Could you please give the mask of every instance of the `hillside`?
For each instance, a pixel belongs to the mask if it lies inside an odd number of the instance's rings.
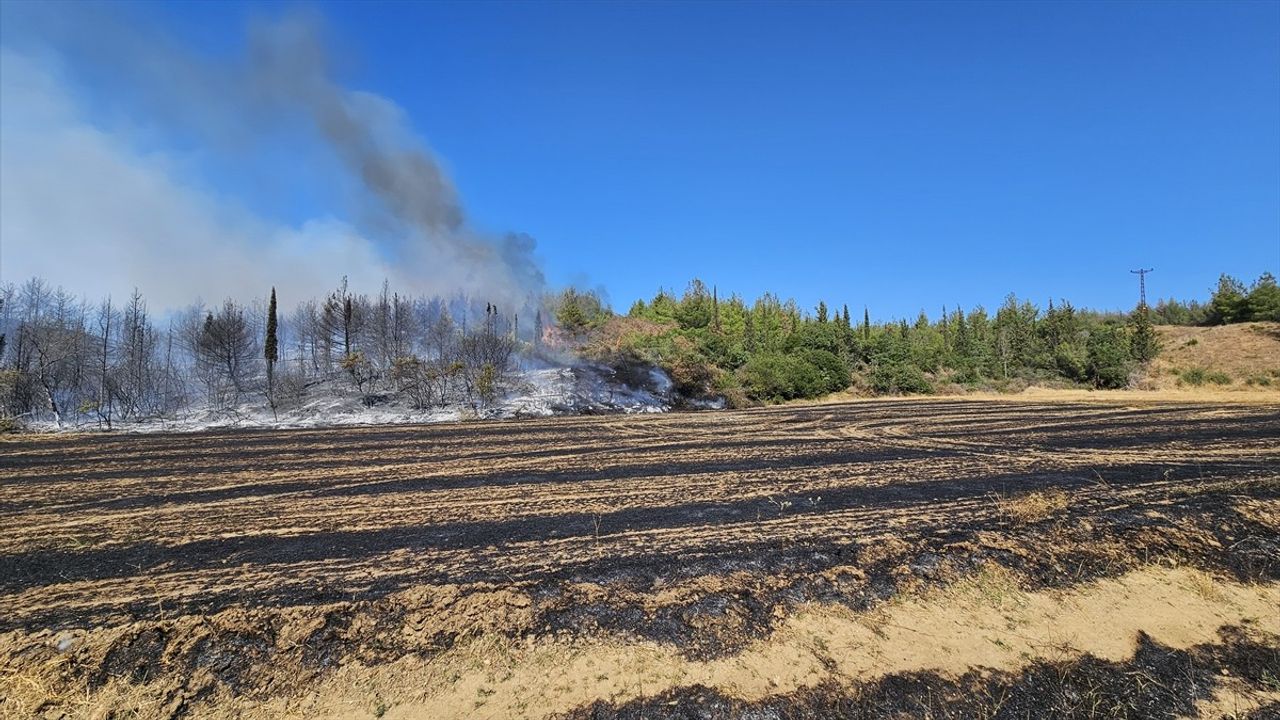
[[[1162,349],[1158,357],[1154,360],[1141,385],[1145,389],[1170,389],[1202,386],[1230,389],[1270,390],[1280,392],[1280,322],[1254,322],[1210,327],[1158,326]]]

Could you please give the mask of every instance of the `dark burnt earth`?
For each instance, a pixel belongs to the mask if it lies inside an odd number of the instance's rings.
[[[725,412],[290,431],[230,431],[180,435],[18,437],[0,444],[0,605],[0,661],[12,669],[52,662],[64,687],[90,689],[118,676],[171,687],[172,715],[191,713],[216,692],[252,697],[291,691],[349,659],[375,665],[411,654],[429,656],[472,633],[637,637],[671,643],[691,658],[723,657],[766,633],[797,605],[815,601],[868,609],[895,595],[953,581],[991,562],[1015,570],[1032,587],[1066,587],[1158,562],[1191,565],[1245,581],[1271,581],[1280,576],[1280,536],[1273,511],[1280,491],[1280,407],[1266,405],[1050,403],[932,400],[863,402]],[[995,691],[1026,699],[1054,669],[1033,667],[1017,677],[891,678],[857,692],[829,687],[770,702],[768,713],[692,689],[627,705],[584,708],[582,717],[700,716],[691,707],[722,717],[819,717],[841,708],[879,708],[877,696],[924,687],[938,699]],[[1066,500],[1041,517],[1010,513],[1009,504],[1034,493],[1055,493]],[[1104,683],[1129,671],[1084,661],[1066,671]],[[1235,637],[1211,654],[1248,643],[1274,650],[1276,638]]]

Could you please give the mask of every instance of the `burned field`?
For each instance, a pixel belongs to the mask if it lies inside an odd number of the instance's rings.
[[[1123,405],[933,400],[863,402],[727,412],[315,430],[16,438],[0,444],[0,713],[17,717],[78,716],[109,709],[146,716],[414,716],[736,717],[756,711],[783,718],[921,713],[920,698],[992,698],[987,706],[954,705],[959,716],[1045,711],[1072,717],[1094,690],[1116,704],[1111,716],[1158,717],[1192,713],[1221,689],[1221,670],[1236,668],[1231,681],[1263,713],[1280,687],[1280,649],[1273,625],[1222,615],[1216,639],[1169,648],[1148,637],[1116,662],[1078,653],[987,673],[966,665],[925,675],[886,661],[875,674],[833,650],[813,651],[818,675],[799,679],[768,677],[761,689],[738,679],[653,675],[593,671],[571,689],[503,689],[493,669],[532,667],[539,648],[642,647],[664,655],[666,667],[719,667],[761,647],[795,616],[818,608],[857,617],[967,583],[1025,593],[1073,593],[1153,568],[1186,574],[1206,606],[1272,601],[1280,574],[1280,407],[1170,404]],[[314,687],[411,663],[422,680],[349,682],[335,695],[351,706],[316,704]],[[486,641],[502,649],[476,669],[432,674],[463,647],[474,653]],[[1127,694],[1146,658],[1163,669],[1150,676],[1174,696]],[[1070,694],[1045,678],[1074,678]]]

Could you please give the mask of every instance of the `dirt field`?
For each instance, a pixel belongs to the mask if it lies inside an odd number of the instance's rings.
[[[19,437],[0,444],[0,716],[17,717],[568,717],[1064,716],[1087,717],[1259,716],[1280,710],[1280,405],[928,400],[864,402],[726,412],[299,431],[220,432],[192,435]]]

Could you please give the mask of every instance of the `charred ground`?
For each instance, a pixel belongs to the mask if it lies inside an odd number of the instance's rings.
[[[12,674],[45,667],[52,686],[84,692],[121,679],[159,687],[166,700],[162,714],[181,714],[230,692],[253,698],[288,692],[344,663],[382,664],[409,655],[429,656],[475,634],[631,638],[671,644],[691,659],[725,658],[769,632],[795,608],[814,601],[861,609],[998,564],[1018,573],[1026,587],[1068,587],[1156,563],[1188,565],[1249,583],[1280,577],[1280,407],[1177,404],[1117,405],[934,400],[869,402],[639,417],[587,417],[492,423],[165,435],[18,438],[0,445],[0,511],[7,531],[0,540],[0,658]],[[801,716],[853,696],[818,689],[791,704]],[[581,710],[603,716],[652,715],[643,703]],[[1023,681],[1011,676],[989,681],[1014,693]]]

